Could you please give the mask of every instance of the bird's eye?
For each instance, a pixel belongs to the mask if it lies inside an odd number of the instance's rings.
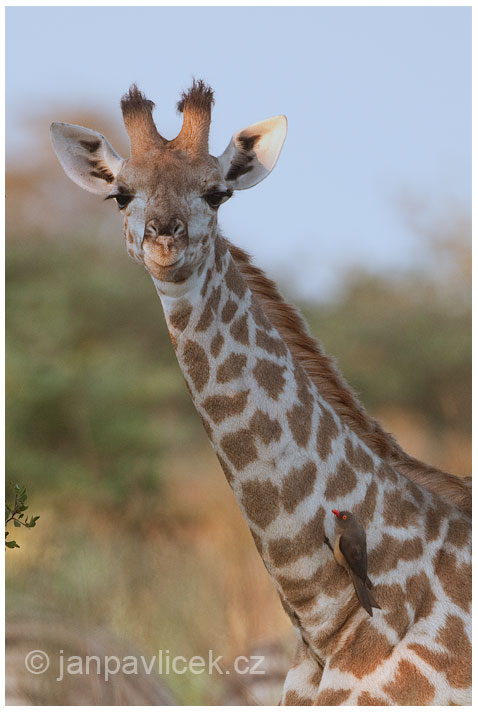
[[[132,200],[132,196],[126,194],[120,193],[113,196],[116,201],[118,206],[120,210],[124,209],[131,201]]]
[[[346,520],[347,519],[347,515],[344,514],[342,517],[343,520]]]
[[[232,195],[232,191],[228,190],[226,191],[211,191],[207,193],[203,196],[206,201],[211,208],[216,209]]]

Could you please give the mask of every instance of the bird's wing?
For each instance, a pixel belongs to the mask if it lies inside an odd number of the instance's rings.
[[[365,542],[361,540],[361,537],[357,537],[350,533],[345,532],[340,536],[339,547],[352,572],[357,575],[360,579],[365,580],[367,577],[367,554]]]

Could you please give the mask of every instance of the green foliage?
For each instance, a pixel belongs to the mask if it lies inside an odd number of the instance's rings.
[[[40,515],[32,516],[24,514],[28,508],[26,487],[15,484],[11,484],[14,494],[14,500],[12,504],[5,503],[5,526],[12,522],[15,528],[19,528],[23,525],[26,529],[35,527]],[[4,541],[7,548],[20,548],[15,540]],[[9,532],[5,531],[5,539],[9,537]]]
[[[471,308],[465,306],[457,310],[451,300],[442,299],[444,292],[418,274],[399,281],[361,274],[350,283],[340,300],[318,309],[314,306],[305,307],[304,312],[313,333],[319,336],[327,352],[336,356],[340,368],[369,409],[376,412],[385,407],[393,407],[421,414],[438,432],[449,427],[469,435],[471,427]]]
[[[70,236],[68,243],[21,239],[9,242],[6,259],[6,337],[7,470],[15,480],[26,479],[32,490],[56,497],[73,496],[79,501],[87,500],[125,514],[145,508],[153,492],[158,492],[163,482],[163,461],[166,453],[182,449],[203,434],[175,360],[159,302],[149,278],[122,253],[122,245],[105,248]]]

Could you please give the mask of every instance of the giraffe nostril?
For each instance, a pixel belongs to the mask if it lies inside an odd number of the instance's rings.
[[[178,218],[174,218],[167,223],[161,222],[156,218],[154,218],[146,222],[143,239],[148,237],[153,239],[169,237],[172,239],[177,239],[187,234],[187,229],[185,223]]]
[[[174,236],[174,237],[178,237],[184,233],[185,231],[185,226],[183,222],[181,220],[177,219],[174,226],[172,231]]]
[[[153,219],[153,220],[148,221],[145,227],[144,234],[144,238],[149,237],[156,238],[160,233],[159,229],[159,225],[157,221]]]

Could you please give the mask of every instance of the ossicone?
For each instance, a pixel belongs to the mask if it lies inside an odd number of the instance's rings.
[[[152,114],[155,105],[151,100],[147,99],[143,93],[139,90],[136,84],[133,84],[125,95],[121,98],[121,108],[123,116],[124,124],[130,140],[132,156],[147,152],[154,147],[165,145],[166,141],[159,133],[154,122]]]

